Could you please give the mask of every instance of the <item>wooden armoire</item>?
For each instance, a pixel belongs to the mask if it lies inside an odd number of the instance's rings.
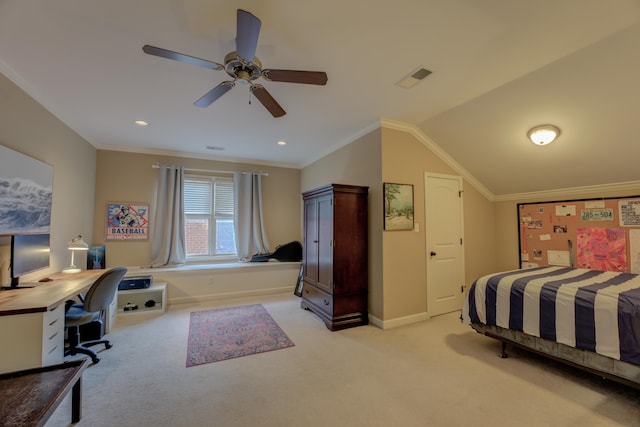
[[[328,329],[333,331],[368,324],[368,208],[367,203],[368,187],[337,184],[330,184],[303,193],[304,208],[303,269],[303,283],[301,307],[312,311],[324,321]]]

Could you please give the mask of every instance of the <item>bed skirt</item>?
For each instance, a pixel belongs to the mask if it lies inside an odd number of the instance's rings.
[[[533,352],[590,372],[600,376],[635,388],[640,390],[640,366],[611,358],[586,350],[574,348],[564,344],[530,335],[523,332],[492,325],[487,325],[479,323],[471,323],[471,327],[477,332],[498,340],[504,344],[509,343]]]

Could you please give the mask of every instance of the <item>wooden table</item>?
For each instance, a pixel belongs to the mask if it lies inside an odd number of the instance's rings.
[[[88,363],[88,358],[51,366],[8,373],[0,375],[0,426],[43,426],[54,412],[70,390],[72,391],[72,406],[71,423],[77,423],[81,417],[81,376]]]
[[[79,273],[71,274],[57,273],[50,276],[53,281],[42,283],[36,287],[32,288],[9,290],[0,292],[0,316],[4,316],[38,312],[45,312],[62,303],[70,297],[73,297],[97,280],[106,270],[86,270]]]

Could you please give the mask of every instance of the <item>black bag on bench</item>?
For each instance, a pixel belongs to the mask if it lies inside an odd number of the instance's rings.
[[[266,262],[273,258],[279,261],[288,262],[297,262],[302,260],[302,246],[301,242],[297,241],[293,241],[286,244],[277,246],[274,252],[267,254],[254,255],[251,259],[251,262]]]

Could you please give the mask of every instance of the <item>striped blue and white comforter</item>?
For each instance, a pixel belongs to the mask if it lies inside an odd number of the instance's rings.
[[[640,365],[640,275],[627,273],[560,267],[538,267],[524,270],[516,270],[487,275],[479,278],[472,285],[463,306],[462,319],[463,323],[481,323],[521,331],[530,335],[554,341],[634,364]]]

